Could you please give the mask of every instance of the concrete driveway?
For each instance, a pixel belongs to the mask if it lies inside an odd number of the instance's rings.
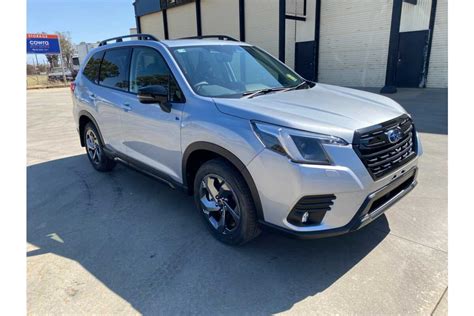
[[[120,165],[111,173],[98,173],[90,165],[79,143],[71,112],[71,98],[68,88],[28,91],[27,118],[28,122],[27,251],[27,307],[30,314],[90,313],[101,314],[272,314],[276,313],[363,314],[447,314],[447,90],[402,90],[394,96],[412,113],[420,131],[425,153],[420,162],[419,185],[412,193],[372,224],[357,232],[340,237],[308,241],[301,241],[266,232],[257,239],[243,247],[230,247],[217,242],[207,231],[190,197],[150,178]]]

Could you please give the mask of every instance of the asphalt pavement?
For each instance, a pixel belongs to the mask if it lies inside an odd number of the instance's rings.
[[[272,314],[276,313],[357,314],[447,314],[448,281],[447,182],[447,89],[402,89],[392,96],[412,113],[423,143],[424,155],[420,160],[419,183],[415,190],[376,221],[359,231],[335,238],[303,241],[268,232],[243,247],[229,247],[215,240],[207,231],[190,197],[120,164],[112,173],[99,173],[93,169],[80,145],[72,116],[72,103],[69,89],[47,89],[27,91],[27,307],[30,314],[214,314]]]

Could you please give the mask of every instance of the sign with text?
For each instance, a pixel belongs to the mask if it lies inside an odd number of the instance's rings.
[[[60,48],[59,39],[58,35],[54,34],[27,34],[27,54],[60,54]]]

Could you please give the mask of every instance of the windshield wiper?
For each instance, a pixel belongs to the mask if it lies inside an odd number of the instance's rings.
[[[295,86],[287,88],[281,91],[283,92],[295,90],[297,90],[306,85],[306,86],[310,87],[310,86],[307,81],[304,81],[299,84]]]
[[[252,98],[256,96],[261,95],[267,94],[271,92],[278,92],[276,91],[284,92],[299,89],[305,85],[309,87],[310,87],[309,83],[306,81],[304,81],[299,84],[295,86],[286,88],[282,87],[271,88],[267,88],[254,91],[244,92],[242,95],[242,97]]]
[[[252,98],[259,95],[263,95],[268,93],[285,90],[285,88],[280,87],[278,88],[267,88],[259,90],[254,91],[244,92],[242,95],[242,97]]]

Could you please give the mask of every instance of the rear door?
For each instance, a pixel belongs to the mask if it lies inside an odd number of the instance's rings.
[[[143,164],[168,175],[177,180],[181,179],[181,159],[180,130],[181,116],[184,104],[184,98],[164,59],[158,51],[150,47],[133,47],[130,68],[130,92],[126,101],[128,109],[122,113],[124,145],[127,156]],[[172,104],[171,113],[164,112],[158,104],[143,104],[138,101],[137,96],[138,90],[151,85],[163,85],[169,92],[169,100]]]
[[[94,96],[100,120],[99,122],[101,133],[107,146],[118,152],[124,153],[125,149],[123,143],[123,138],[121,116],[124,111],[124,99],[128,96],[129,82],[129,64],[131,52],[131,48],[125,47],[106,49],[100,68],[98,83],[100,87]]]
[[[79,110],[83,109],[93,114],[97,122],[101,121],[97,114],[96,101],[96,96],[100,89],[98,85],[98,81],[100,66],[104,53],[103,50],[92,55],[88,60],[81,75],[76,82],[76,88],[75,93],[77,97],[76,100],[80,106]]]

